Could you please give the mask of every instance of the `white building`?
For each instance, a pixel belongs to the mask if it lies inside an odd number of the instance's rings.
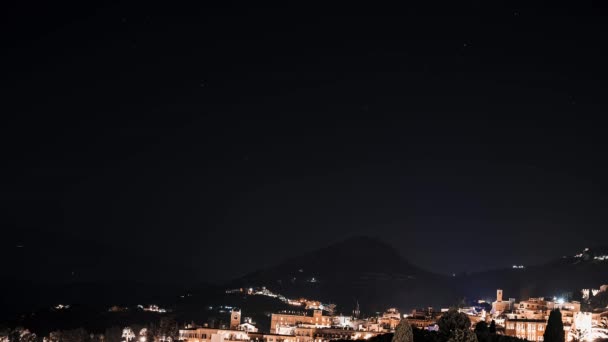
[[[258,332],[258,328],[253,324],[249,322],[245,322],[243,323],[238,325],[237,329],[241,331],[250,332]]]
[[[215,342],[238,341],[249,341],[250,339],[247,333],[248,332],[235,330],[225,329],[203,328],[199,328],[195,329],[187,329],[179,330],[179,339],[188,342]]]

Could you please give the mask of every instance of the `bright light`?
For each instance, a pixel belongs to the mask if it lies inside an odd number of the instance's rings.
[[[564,299],[562,298],[558,298],[557,301],[558,304],[564,304]]]

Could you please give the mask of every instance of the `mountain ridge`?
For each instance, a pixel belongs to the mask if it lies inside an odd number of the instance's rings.
[[[401,256],[396,248],[379,239],[363,236],[356,236],[288,259],[284,262],[268,268],[251,272],[228,283],[229,287],[265,286],[285,295],[315,298],[329,302],[335,302],[340,306],[348,305],[357,301],[368,302],[362,306],[373,311],[384,310],[389,303],[404,302],[406,307],[431,304],[434,300],[428,301],[432,291],[438,290],[436,286],[450,280],[448,277],[432,273],[412,264]],[[442,285],[443,293],[450,293]]]
[[[465,299],[493,299],[497,288],[503,288],[506,294],[519,299],[536,296],[551,296],[569,292],[576,299],[574,292],[581,288],[596,287],[608,282],[608,261],[598,261],[592,251],[608,250],[598,247],[588,250],[590,258],[578,256],[556,258],[546,263],[520,268],[501,268],[455,276],[436,274],[414,265],[402,257],[394,246],[379,239],[366,236],[356,236],[288,259],[280,264],[251,272],[228,283],[232,287],[264,286],[286,295],[307,297],[336,302],[339,306],[354,302],[366,300],[375,303],[367,305],[366,309],[383,310],[382,305],[399,306],[405,309],[430,305],[443,307],[453,305]]]

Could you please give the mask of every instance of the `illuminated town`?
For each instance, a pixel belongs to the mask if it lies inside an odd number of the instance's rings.
[[[608,342],[608,1],[535,2],[531,1],[323,1],[75,1],[3,1],[2,16],[2,162],[0,182],[0,342]]]
[[[219,328],[213,328],[206,325],[199,326],[193,324],[179,330],[179,339],[188,342],[201,342],[221,340],[250,340],[304,342],[320,342],[334,340],[347,340],[368,339],[381,334],[392,333],[402,320],[416,328],[431,331],[439,331],[438,321],[449,309],[445,308],[435,311],[432,307],[401,314],[395,307],[375,316],[360,319],[358,308],[350,315],[327,314],[325,310],[315,307],[312,312],[292,313],[272,313],[271,318],[271,329],[267,332],[260,332],[249,319],[241,320],[241,309],[232,309],[231,314],[230,325]],[[498,289],[490,310],[485,310],[486,305],[457,308],[457,312],[466,314],[471,323],[471,330],[481,322],[495,325],[496,333],[531,341],[543,342],[543,337],[551,311],[559,309],[564,327],[563,331],[566,341],[594,341],[608,338],[608,308],[587,312],[581,311],[581,303],[576,301],[567,301],[562,298],[530,298],[518,301],[514,298],[504,299],[502,290]],[[582,297],[588,300],[590,296],[601,295],[608,290],[608,285],[603,285],[596,289],[581,289]],[[254,295],[259,294],[274,296],[271,292],[261,291],[255,292],[250,289],[227,290],[230,294],[241,291]],[[298,306],[313,302],[305,299],[294,301],[286,300],[291,304]],[[489,304],[481,299],[478,304]]]
[[[564,341],[575,341],[594,342],[608,339],[608,307],[585,311],[581,310],[581,302],[559,297],[546,298],[538,297],[519,299],[505,296],[502,289],[496,289],[496,297],[491,303],[480,299],[473,305],[454,308],[427,308],[401,312],[396,308],[387,308],[384,312],[371,315],[362,315],[358,302],[348,314],[340,313],[336,305],[303,298],[289,299],[264,287],[226,289],[227,295],[263,296],[275,298],[295,308],[269,314],[270,328],[266,331],[261,330],[253,319],[242,315],[249,309],[220,305],[219,310],[227,315],[226,322],[179,323],[175,321],[161,321],[161,326],[123,326],[118,333],[121,342],[175,341],[198,342],[254,341],[267,342],[322,342],[340,340],[367,340],[394,334],[401,322],[418,331],[439,334],[442,326],[441,319],[453,315],[459,315],[468,321],[467,328],[479,335],[485,333],[480,329],[485,329],[493,334],[530,341],[543,342],[551,313],[560,312]],[[132,307],[111,306],[107,311],[113,313],[136,311],[166,314],[167,310],[155,305]],[[595,297],[608,295],[608,285],[602,285],[594,288],[580,290],[582,301],[588,302]],[[70,340],[64,337],[75,332],[55,331],[43,337],[43,342]],[[17,341],[35,342],[38,337],[24,328],[18,331]],[[71,309],[69,304],[59,304],[51,309],[63,311]],[[14,338],[7,333],[0,337],[0,342],[13,342]],[[109,339],[102,334],[91,334],[91,339],[102,341]]]

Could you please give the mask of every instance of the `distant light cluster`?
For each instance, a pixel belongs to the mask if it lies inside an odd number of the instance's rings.
[[[310,300],[305,298],[293,299],[288,298],[280,294],[271,291],[264,286],[261,287],[257,287],[229,289],[225,290],[225,293],[230,294],[240,293],[244,293],[248,295],[259,295],[266,296],[278,299],[287,304],[300,307],[304,306],[306,310],[311,309],[315,309],[324,310],[332,313],[335,308],[335,304],[324,304],[319,301],[315,300]],[[308,282],[316,282],[319,280],[313,277]]]
[[[70,308],[72,306],[64,304],[59,304],[54,307],[55,310],[65,310]]]
[[[589,248],[585,248],[582,253],[577,254],[573,257],[577,258],[581,258],[583,257],[585,253],[589,251]]]
[[[584,258],[586,254],[588,257],[589,255],[587,254],[590,250],[589,248],[585,248],[582,252],[575,255],[574,254],[574,258]],[[604,254],[605,255],[598,255],[593,257],[593,260],[602,261],[608,261],[608,255]]]
[[[142,310],[145,311],[152,312],[165,313],[168,311],[165,309],[161,308],[157,305],[150,305],[146,307],[145,307],[142,305],[138,305],[137,307]]]

